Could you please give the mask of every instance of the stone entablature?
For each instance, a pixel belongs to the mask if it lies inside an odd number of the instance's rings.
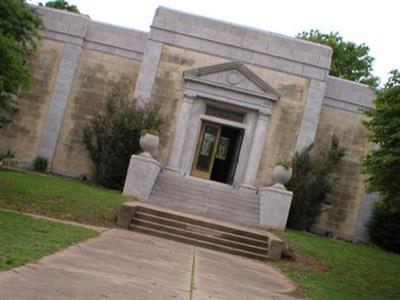
[[[324,105],[335,107],[340,109],[347,110],[354,112],[360,112],[360,109],[372,107],[373,103],[372,103],[376,96],[374,92],[366,85],[353,82],[330,76],[329,75],[327,83],[327,88],[324,99],[323,104]]]
[[[156,41],[225,57],[229,55],[231,59],[279,70],[320,80],[324,80],[329,70],[331,59],[332,51],[329,47],[257,29],[238,25],[181,12],[163,7],[158,7],[151,28],[150,39]]]
[[[42,36],[47,39],[51,39],[65,43],[78,45],[90,49],[133,59],[141,60],[148,36],[147,32],[127,28],[91,20],[87,16],[68,12],[41,7],[37,8],[40,14],[43,18],[45,30],[41,31]]]
[[[234,185],[255,188],[271,184],[270,174],[275,163],[314,142],[318,145],[327,142],[331,134],[336,133],[348,150],[343,168],[339,173],[341,179],[340,190],[332,196],[333,207],[321,219],[320,228],[337,232],[348,238],[354,237],[368,217],[367,206],[358,164],[359,158],[370,149],[361,124],[360,108],[371,107],[374,94],[367,86],[328,75],[333,51],[328,47],[269,32],[185,13],[162,7],[158,8],[149,33],[93,21],[86,16],[40,7],[38,12],[43,16],[45,28],[37,57],[33,58],[32,68],[39,82],[38,89],[24,94],[24,105],[14,125],[4,131],[0,146],[0,150],[14,147],[13,141],[22,141],[23,145],[15,146],[17,157],[30,162],[37,153],[47,156],[52,163],[53,171],[62,174],[76,176],[89,172],[91,165],[82,145],[79,133],[84,123],[101,105],[106,93],[115,83],[128,82],[128,94],[144,102],[155,101],[160,102],[171,121],[170,128],[161,139],[160,162],[184,176],[190,175],[201,124],[205,121],[242,129],[244,134]],[[208,105],[243,114],[243,121],[234,121],[206,114]],[[42,100],[29,102],[29,98]]]

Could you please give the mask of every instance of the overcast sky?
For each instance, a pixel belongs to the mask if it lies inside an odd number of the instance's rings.
[[[136,29],[148,31],[156,8],[160,5],[196,14],[292,36],[304,30],[319,29],[324,32],[337,31],[346,39],[358,43],[365,43],[371,48],[370,55],[375,57],[374,68],[374,73],[385,80],[389,71],[396,68],[400,68],[400,0],[333,0],[329,1],[317,0],[276,0],[272,1],[264,0],[235,0],[145,0],[68,0],[68,3],[77,5],[81,13],[88,14],[92,19]],[[29,0],[29,3],[46,2],[46,0],[39,1]]]

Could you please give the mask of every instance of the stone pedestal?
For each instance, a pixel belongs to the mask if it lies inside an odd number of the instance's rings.
[[[260,203],[260,226],[263,227],[281,230],[285,230],[290,207],[292,199],[293,193],[285,189],[283,185],[279,184],[269,187],[259,189]]]
[[[123,196],[128,196],[135,197],[142,200],[148,200],[153,187],[159,173],[161,169],[161,164],[156,160],[149,155],[143,154],[138,155],[132,155],[130,161],[126,179],[123,191]]]

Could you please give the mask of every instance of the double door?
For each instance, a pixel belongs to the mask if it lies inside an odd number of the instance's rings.
[[[215,123],[207,122],[203,122],[202,127],[197,146],[195,157],[192,168],[192,176],[208,179],[230,184],[232,183],[238,160],[243,134],[243,130],[238,128],[230,127]]]

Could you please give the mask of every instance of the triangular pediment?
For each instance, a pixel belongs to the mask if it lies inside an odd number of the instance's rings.
[[[266,82],[243,64],[235,61],[231,62],[214,65],[188,70],[183,73],[185,80],[195,81],[201,83],[235,91],[240,93],[249,94],[275,101],[280,98],[280,94]]]

